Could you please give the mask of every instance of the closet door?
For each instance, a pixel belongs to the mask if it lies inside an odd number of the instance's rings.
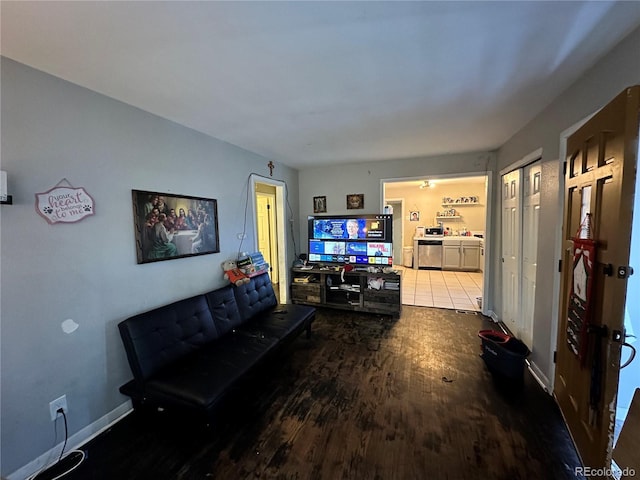
[[[518,330],[517,324],[520,288],[521,228],[521,197],[520,192],[521,170],[516,170],[502,176],[502,302],[502,320],[510,331],[517,335]]]
[[[541,162],[537,161],[532,164],[523,167],[524,184],[523,189],[522,234],[522,275],[521,308],[519,335],[521,340],[531,349],[533,349],[533,332],[537,266],[540,200],[541,170]]]

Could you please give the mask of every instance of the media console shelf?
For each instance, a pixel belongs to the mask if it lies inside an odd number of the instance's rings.
[[[372,272],[357,270],[345,272],[343,283],[340,270],[333,268],[326,268],[314,267],[310,269],[292,268],[292,274],[291,295],[293,303],[372,313],[385,314],[399,317],[401,312],[401,272],[392,273]]]

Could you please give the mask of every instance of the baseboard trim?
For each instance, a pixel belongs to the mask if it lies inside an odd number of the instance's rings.
[[[488,316],[492,319],[494,323],[499,323],[499,319],[497,315],[494,311],[490,310],[488,312]]]
[[[527,365],[529,370],[532,375],[544,390],[544,391],[550,395],[553,395],[553,391],[552,386],[548,378],[537,365],[536,363],[528,360],[526,360]]]
[[[133,411],[132,402],[129,400],[97,420],[77,432],[68,439],[66,451],[70,451],[81,448],[85,444],[100,434],[127,415]],[[9,480],[23,480],[28,478],[53,463],[50,459],[57,459],[63,444],[63,440],[60,443],[38,457],[6,477]]]

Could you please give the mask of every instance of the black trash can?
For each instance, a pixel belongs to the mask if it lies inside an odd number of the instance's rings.
[[[527,347],[523,342],[516,338],[498,331],[490,330],[481,330],[478,334],[482,342],[482,357],[489,370],[509,379],[520,380],[523,378],[526,357],[531,353]]]

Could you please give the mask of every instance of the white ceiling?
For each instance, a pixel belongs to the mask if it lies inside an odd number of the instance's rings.
[[[2,55],[270,158],[298,168],[312,165],[425,156],[445,153],[490,150],[499,147],[640,23],[640,2],[523,2],[214,2],[210,1],[138,2],[12,2],[0,2]]]

